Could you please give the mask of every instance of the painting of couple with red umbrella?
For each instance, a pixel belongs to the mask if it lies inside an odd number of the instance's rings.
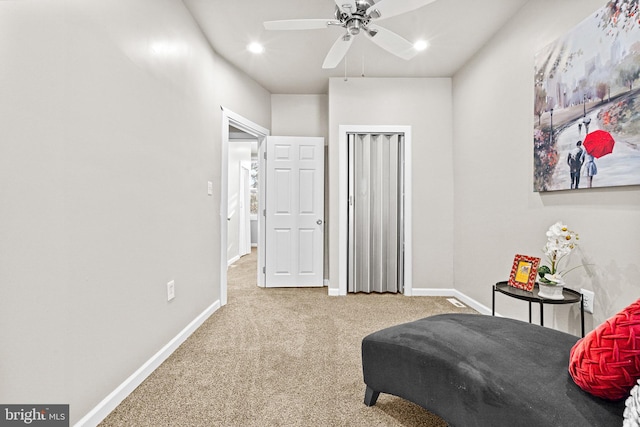
[[[534,144],[534,192],[618,186],[640,185],[640,80],[640,14],[638,0],[611,0],[563,37],[541,50],[535,57]]]

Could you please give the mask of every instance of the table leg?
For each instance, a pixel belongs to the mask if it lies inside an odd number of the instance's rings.
[[[495,316],[495,299],[496,287],[494,284],[493,288],[492,297],[492,316]]]
[[[531,301],[528,302],[529,306],[529,323],[532,323],[532,305]]]
[[[540,307],[540,325],[543,326],[544,326],[544,320],[543,307],[543,303],[542,301],[539,303]]]

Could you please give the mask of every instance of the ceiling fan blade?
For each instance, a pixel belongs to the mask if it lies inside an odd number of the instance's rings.
[[[338,21],[326,19],[296,19],[292,20],[288,20],[268,21],[263,23],[266,30],[298,30],[321,29],[327,28],[330,22],[338,22]]]
[[[341,35],[336,41],[330,50],[325,58],[324,62],[322,66],[323,69],[332,69],[336,67],[342,60],[346,54],[350,47],[353,41],[353,37]]]
[[[340,10],[346,13],[353,13],[357,11],[356,2],[355,0],[335,0],[336,5],[340,8]]]
[[[382,48],[399,57],[406,60],[412,59],[417,54],[417,50],[413,48],[413,44],[397,34],[384,28],[374,25],[368,25],[369,32],[366,32],[370,37],[373,42]]]
[[[427,5],[435,1],[436,0],[382,0],[367,9],[366,14],[371,16],[372,18],[381,19],[385,19],[411,11]]]

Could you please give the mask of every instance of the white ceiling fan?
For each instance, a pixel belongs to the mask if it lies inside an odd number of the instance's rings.
[[[334,0],[336,4],[335,15],[333,19],[302,19],[269,21],[264,23],[266,30],[297,30],[322,29],[334,26],[345,28],[346,32],[337,39],[325,58],[322,68],[327,69],[335,68],[342,61],[353,41],[354,36],[358,35],[361,31],[368,35],[373,42],[382,48],[403,59],[408,60],[414,57],[417,53],[412,44],[396,33],[374,24],[375,21],[392,17],[414,10],[431,3],[436,0]]]

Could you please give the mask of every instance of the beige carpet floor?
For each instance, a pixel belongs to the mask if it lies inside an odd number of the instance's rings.
[[[170,357],[102,422],[101,426],[345,426],[418,426],[445,427],[444,421],[420,407],[397,397],[382,394],[374,408],[363,405],[365,387],[362,378],[360,344],[364,336],[382,328],[445,312],[475,312],[469,308],[458,309],[441,297],[408,297],[390,294],[351,294],[345,297],[328,297],[326,288],[265,289],[256,287],[255,251],[230,267],[228,278],[228,304],[215,313]]]

